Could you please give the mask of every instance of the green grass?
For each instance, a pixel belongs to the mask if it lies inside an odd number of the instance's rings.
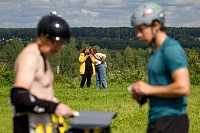
[[[108,90],[105,91],[101,90],[96,90],[94,83],[90,88],[86,88],[80,89],[79,87],[79,83],[71,85],[63,84],[54,84],[55,92],[57,98],[64,103],[65,103],[75,110],[79,111],[84,110],[108,111],[109,111],[118,113],[116,118],[111,121],[111,128],[113,133],[145,133],[147,125],[147,118],[148,108],[147,104],[141,108],[136,102],[132,100],[127,88],[130,84],[121,83],[123,84],[117,83],[109,83]],[[200,103],[199,90],[200,86],[191,86],[191,93],[188,97],[188,111],[190,122],[190,133],[198,133],[200,129],[199,122],[200,124]],[[1,120],[0,121],[0,133],[12,133],[12,106],[9,106],[8,103],[10,87],[0,87],[0,98],[1,98],[0,102],[1,104],[0,109],[1,111],[0,116]]]

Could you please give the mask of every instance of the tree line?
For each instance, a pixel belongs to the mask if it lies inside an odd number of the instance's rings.
[[[106,54],[107,56],[106,61],[108,65],[106,69],[108,81],[117,82],[133,82],[139,80],[143,80],[147,81],[147,65],[149,54],[145,48],[134,48],[127,46],[122,50],[102,48],[98,45],[94,45],[93,47],[96,47],[98,51]],[[81,50],[87,46],[92,46],[88,43],[82,42],[80,49],[76,48],[78,44],[76,38],[72,37],[71,41],[67,43],[62,47],[61,51],[54,56],[50,58],[51,66],[55,74],[56,74],[62,79],[62,77],[66,77],[72,80],[80,76],[79,73],[79,63],[78,59],[80,54],[80,50]],[[1,81],[8,81],[13,80],[13,72],[14,62],[16,58],[19,53],[24,47],[30,43],[30,42],[23,43],[22,41],[17,38],[11,38],[13,39],[5,43],[5,44],[0,52],[0,77]],[[200,84],[200,76],[199,53],[199,48],[185,48],[189,63],[189,68],[191,76],[191,84]],[[58,75],[57,73],[57,69],[59,65],[60,70]]]
[[[77,43],[76,47],[80,50],[83,42],[92,46],[98,45],[102,48],[120,50],[124,50],[128,45],[132,48],[146,48],[146,46],[142,44],[142,42],[138,40],[135,36],[135,31],[130,27],[109,27],[105,28],[101,27],[74,27],[76,28],[71,28],[72,34],[75,39],[76,37],[76,43]],[[184,48],[197,48],[199,47],[200,37],[200,27],[168,27],[166,28],[168,35],[177,40],[181,43]],[[28,41],[32,41],[36,36],[36,29],[34,28],[0,28],[0,51],[6,43],[8,41],[13,38],[17,38],[21,39],[24,44]]]

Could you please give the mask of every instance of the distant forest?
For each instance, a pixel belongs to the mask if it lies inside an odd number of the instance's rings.
[[[80,64],[78,60],[81,49],[87,46],[95,46],[99,52],[104,53],[107,55],[106,61],[108,66],[106,70],[109,81],[119,83],[123,81],[125,82],[129,81],[131,82],[140,80],[147,81],[147,65],[149,54],[146,49],[147,46],[141,41],[135,37],[135,32],[133,28],[124,27],[106,28],[84,27],[78,28],[71,28],[73,37],[71,38],[70,42],[63,46],[60,52],[51,58],[50,57],[50,61],[51,67],[54,73],[58,73],[55,79],[60,82],[61,78],[60,76],[67,77],[70,83],[75,79],[80,76],[79,71]],[[2,28],[0,31],[0,78],[2,82],[8,84],[12,84],[13,76],[14,62],[19,52],[28,44],[36,38],[36,28],[7,28],[9,29]],[[200,53],[200,28],[181,28],[167,27],[167,31],[168,35],[175,39],[179,41],[185,49],[188,58],[190,74],[191,74],[191,84],[196,85],[200,85],[200,61],[199,57]],[[57,69],[59,65],[59,73]]]
[[[88,44],[91,46],[97,45],[102,48],[110,49],[115,50],[123,50],[128,46],[129,46],[133,48],[146,48],[146,45],[145,45],[135,37],[135,32],[133,28],[127,27],[109,27],[105,28],[101,27],[77,27],[75,28],[71,28],[72,34],[76,41],[77,45],[77,49],[80,49],[83,42],[84,43]],[[200,27],[167,27],[167,31],[168,35],[177,40],[181,43],[184,48],[199,48],[200,44]],[[4,45],[11,39],[14,38],[20,38],[25,45],[28,41],[31,41],[36,38],[36,29],[34,28],[0,28],[0,51]]]

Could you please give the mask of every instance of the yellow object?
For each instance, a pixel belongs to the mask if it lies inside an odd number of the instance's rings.
[[[46,133],[53,133],[53,124],[51,123],[47,123],[46,126]]]
[[[52,114],[51,117],[52,123],[54,123],[54,124],[58,122],[57,120],[57,116],[54,114]]]
[[[66,118],[60,117],[58,119],[58,125],[59,123],[58,128],[60,133],[64,133],[66,131],[67,127],[65,119]]]
[[[44,131],[43,124],[42,123],[38,123],[35,130],[36,132],[37,133],[46,133]]]
[[[50,130],[53,130],[53,128],[58,128],[59,132],[60,133],[65,133],[65,132],[67,129],[67,125],[64,117],[58,117],[54,114],[51,115],[52,125],[51,124],[52,129]],[[47,132],[45,133],[49,133],[51,132]]]

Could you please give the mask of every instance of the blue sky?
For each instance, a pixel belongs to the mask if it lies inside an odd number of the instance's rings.
[[[70,27],[120,27],[124,26],[126,27],[130,27],[130,18],[133,11],[138,5],[149,0],[0,0],[0,28],[35,28],[38,22],[41,17],[48,14],[52,11],[56,11],[60,15],[69,23]],[[163,8],[165,12],[166,16],[166,20],[165,25],[167,26],[180,27],[200,27],[200,0],[155,0],[155,2],[159,3]]]

